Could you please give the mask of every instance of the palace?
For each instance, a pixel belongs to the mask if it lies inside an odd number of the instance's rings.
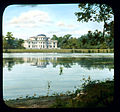
[[[24,45],[23,46],[27,49],[56,49],[57,47],[57,40],[52,40],[48,37],[45,36],[47,35],[41,34],[38,35],[34,37],[31,37],[27,40],[24,41]]]

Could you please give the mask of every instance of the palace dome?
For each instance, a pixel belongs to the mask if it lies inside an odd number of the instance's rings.
[[[45,36],[45,37],[47,36],[43,34],[39,34],[36,36]]]

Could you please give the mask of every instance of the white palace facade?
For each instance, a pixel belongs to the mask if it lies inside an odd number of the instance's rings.
[[[38,35],[34,37],[31,37],[28,39],[24,41],[24,45],[23,46],[27,49],[56,49],[57,47],[57,40],[52,40],[48,37],[45,36],[47,35],[41,34]]]

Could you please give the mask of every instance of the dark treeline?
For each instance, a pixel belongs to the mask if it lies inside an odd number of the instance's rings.
[[[23,45],[24,41],[23,39],[19,39],[14,37],[13,36],[12,32],[7,32],[7,35],[5,36],[3,36],[3,49],[24,49]]]
[[[114,41],[113,34],[108,34],[110,33],[106,34],[103,38],[103,33],[100,31],[96,30],[95,32],[90,31],[89,30],[87,34],[83,35],[82,36],[78,38],[74,37],[71,37],[73,36],[69,34],[62,36],[64,37],[59,37],[55,35],[53,35],[52,40],[58,40],[58,47],[64,49],[103,49],[114,48]]]
[[[106,34],[103,38],[103,33],[100,31],[96,30],[95,32],[90,31],[89,30],[87,34],[80,36],[82,37],[75,38],[77,37],[71,37],[73,36],[69,34],[59,37],[55,35],[54,34],[52,38],[50,39],[54,40],[57,40],[58,42],[58,47],[62,49],[110,49],[114,48],[114,40],[113,36],[114,37],[113,33],[111,34]],[[23,39],[19,39],[15,38],[11,32],[7,32],[7,35],[4,37],[3,35],[3,49],[26,49],[23,46],[24,41]]]

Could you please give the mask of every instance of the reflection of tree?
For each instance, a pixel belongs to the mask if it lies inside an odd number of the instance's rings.
[[[56,67],[58,65],[62,65],[66,68],[70,68],[72,66],[77,63],[78,65],[82,65],[80,66],[86,68],[90,70],[92,67],[93,69],[100,68],[98,69],[110,68],[108,69],[114,68],[114,59],[112,58],[83,58],[75,57],[77,58],[72,57],[70,58],[58,58],[56,64],[57,65],[53,67]]]
[[[112,58],[86,58],[88,59],[82,58],[84,59],[80,59],[82,60],[77,63],[80,65],[82,66],[80,67],[84,67],[88,69],[94,68],[92,69],[100,68],[98,69],[110,68],[108,69],[114,68],[114,59]]]
[[[58,66],[58,65],[62,66],[66,68],[70,68],[74,65],[77,64],[81,66],[82,67],[89,69],[93,68],[94,69],[98,68],[99,69],[109,68],[110,71],[113,67],[114,69],[114,58],[92,58],[88,57],[86,58],[80,57],[82,58],[78,57],[53,57],[55,58],[48,57],[50,58],[46,57],[41,57],[35,58],[31,57],[27,57],[25,58],[4,58],[3,61],[3,67],[6,66],[8,67],[8,71],[9,69],[10,71],[15,64],[29,63],[33,66],[34,66],[42,68],[46,68],[48,64],[49,66],[50,62],[53,66],[54,67]]]
[[[62,65],[66,68],[71,68],[72,64],[73,65],[74,62],[75,61],[70,58],[66,58],[62,57],[63,58],[57,58],[57,61],[54,63],[53,61],[53,65],[57,65],[52,67],[56,67],[58,65]]]
[[[7,66],[9,71],[11,71],[12,67],[16,64],[23,64],[24,62],[23,58],[3,58],[3,67]]]
[[[11,71],[13,65],[15,64],[14,61],[9,61],[8,64],[8,70]]]

